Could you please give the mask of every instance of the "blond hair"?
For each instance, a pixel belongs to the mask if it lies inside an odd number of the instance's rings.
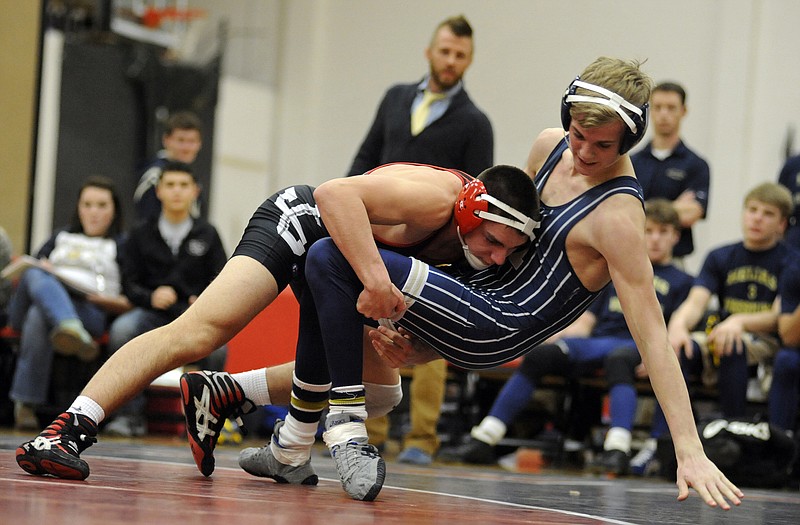
[[[646,219],[662,225],[671,225],[677,230],[681,230],[681,225],[679,216],[673,204],[669,199],[661,198],[653,198],[645,202],[645,213]]]
[[[634,60],[625,60],[607,57],[600,57],[586,67],[580,77],[581,81],[605,88],[617,94],[635,106],[642,106],[648,102],[653,86],[653,80],[640,69],[642,62]],[[616,120],[622,120],[616,110],[605,105],[580,102],[576,102],[571,105],[570,114],[582,127],[596,127],[608,124]],[[597,96],[594,92],[578,87],[576,94],[592,96]]]
[[[780,184],[771,182],[766,182],[753,187],[746,195],[744,201],[745,206],[750,200],[756,200],[763,203],[777,207],[784,218],[788,218],[792,215],[794,208],[792,194],[787,188]]]

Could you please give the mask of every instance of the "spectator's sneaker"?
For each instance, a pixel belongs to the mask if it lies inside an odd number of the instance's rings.
[[[461,462],[473,464],[482,464],[486,465],[496,463],[497,460],[495,452],[495,447],[483,441],[474,438],[470,436],[467,442],[459,446],[442,450],[437,457],[440,461],[449,462]]]
[[[420,465],[430,465],[432,462],[432,456],[423,450],[417,447],[408,447],[401,452],[397,457],[397,461],[401,463]]]
[[[652,476],[657,474],[661,468],[658,460],[656,457],[656,449],[654,448],[644,447],[630,460],[630,470],[632,474],[639,476]]]
[[[182,401],[186,420],[187,436],[197,466],[203,475],[210,476],[213,472],[216,463],[213,454],[218,438],[227,418],[235,419],[242,428],[240,416],[255,410],[255,405],[245,397],[242,388],[228,373],[222,372],[197,371],[183,374],[180,379]]]
[[[375,446],[369,444],[365,426],[363,420],[347,414],[329,414],[326,421],[326,431],[323,437],[335,462],[342,485],[346,493],[354,499],[365,501],[372,501],[377,497],[383,485],[385,478],[385,463]],[[349,425],[346,427],[336,428],[341,425]]]
[[[41,428],[34,405],[17,401],[14,404],[14,429],[22,431],[34,431]]]
[[[613,449],[602,452],[595,463],[593,471],[603,473],[615,476],[628,474],[630,461],[629,454],[621,450]]]
[[[98,358],[100,352],[99,347],[86,330],[81,322],[76,319],[63,321],[53,328],[50,334],[51,343],[56,353],[67,356],[76,356],[82,361],[87,362],[91,362]]]
[[[33,440],[23,443],[16,451],[16,460],[19,466],[28,473],[41,476],[48,475],[65,479],[83,480],[89,476],[90,470],[87,462],[79,458],[80,453],[97,441],[97,425],[87,416],[70,412],[63,412]]]
[[[270,478],[279,483],[289,484],[312,485],[318,485],[318,477],[310,463],[310,459],[298,466],[286,465],[277,460],[272,452],[269,442],[262,448],[245,448],[239,455],[239,466],[251,475]],[[284,424],[283,420],[278,420],[275,425],[271,442],[278,443],[280,429]]]
[[[147,434],[147,427],[146,422],[142,416],[120,414],[102,428],[102,433],[105,435],[130,438],[141,437]]]

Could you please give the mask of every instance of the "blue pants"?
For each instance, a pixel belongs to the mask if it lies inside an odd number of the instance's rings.
[[[489,411],[489,415],[498,418],[508,426],[528,404],[535,390],[536,384],[543,375],[556,374],[567,376],[577,373],[584,373],[601,368],[607,355],[619,347],[632,344],[630,337],[571,337],[562,339],[560,345],[543,345],[535,348],[525,356],[523,364],[509,379],[501,390]],[[562,359],[557,361],[544,353],[559,352],[562,345],[567,351]]]
[[[719,393],[719,404],[723,417],[741,417],[746,416],[747,398],[747,391],[749,376],[749,372],[747,360],[747,351],[736,353],[721,356],[719,361],[717,389]],[[693,355],[691,359],[681,352],[680,359],[681,367],[685,377],[692,375],[701,375],[703,368],[703,360],[700,348],[697,343],[693,342]]]
[[[800,402],[800,348],[782,348],[776,355],[773,368],[773,377],[768,399],[769,411],[769,419],[771,423],[785,430],[794,430],[797,422],[798,406]]]
[[[11,326],[20,331],[21,335],[18,358],[9,395],[13,400],[33,404],[42,404],[46,402],[50,384],[53,356],[49,335],[54,326],[67,319],[80,319],[87,331],[94,337],[102,335],[106,328],[107,317],[106,312],[99,307],[81,298],[69,294],[57,278],[46,272],[32,267],[23,274],[15,291],[9,306],[9,318]]]
[[[637,403],[637,398],[635,369],[641,362],[641,356],[631,340],[629,345],[618,348],[613,351],[606,357],[605,364],[606,375],[609,385],[609,397],[611,426],[632,430],[634,426]],[[669,432],[664,414],[656,399],[651,429],[651,437],[657,438]]]

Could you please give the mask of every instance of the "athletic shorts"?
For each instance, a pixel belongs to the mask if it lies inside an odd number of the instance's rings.
[[[304,275],[305,260],[308,248],[319,239],[329,236],[323,224],[313,196],[314,187],[303,185],[287,187],[269,197],[253,214],[233,255],[242,255],[247,256],[259,262],[272,274],[281,290],[294,280],[302,279]]]

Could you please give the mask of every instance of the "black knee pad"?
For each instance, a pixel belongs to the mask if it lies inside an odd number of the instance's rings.
[[[537,384],[541,378],[547,375],[566,375],[571,369],[571,365],[567,354],[564,347],[557,344],[544,344],[536,347],[526,355],[519,369],[521,373],[535,384]]]
[[[604,366],[607,380],[610,386],[617,384],[635,384],[635,369],[641,362],[641,357],[636,347],[622,347],[614,350],[605,357]]]

